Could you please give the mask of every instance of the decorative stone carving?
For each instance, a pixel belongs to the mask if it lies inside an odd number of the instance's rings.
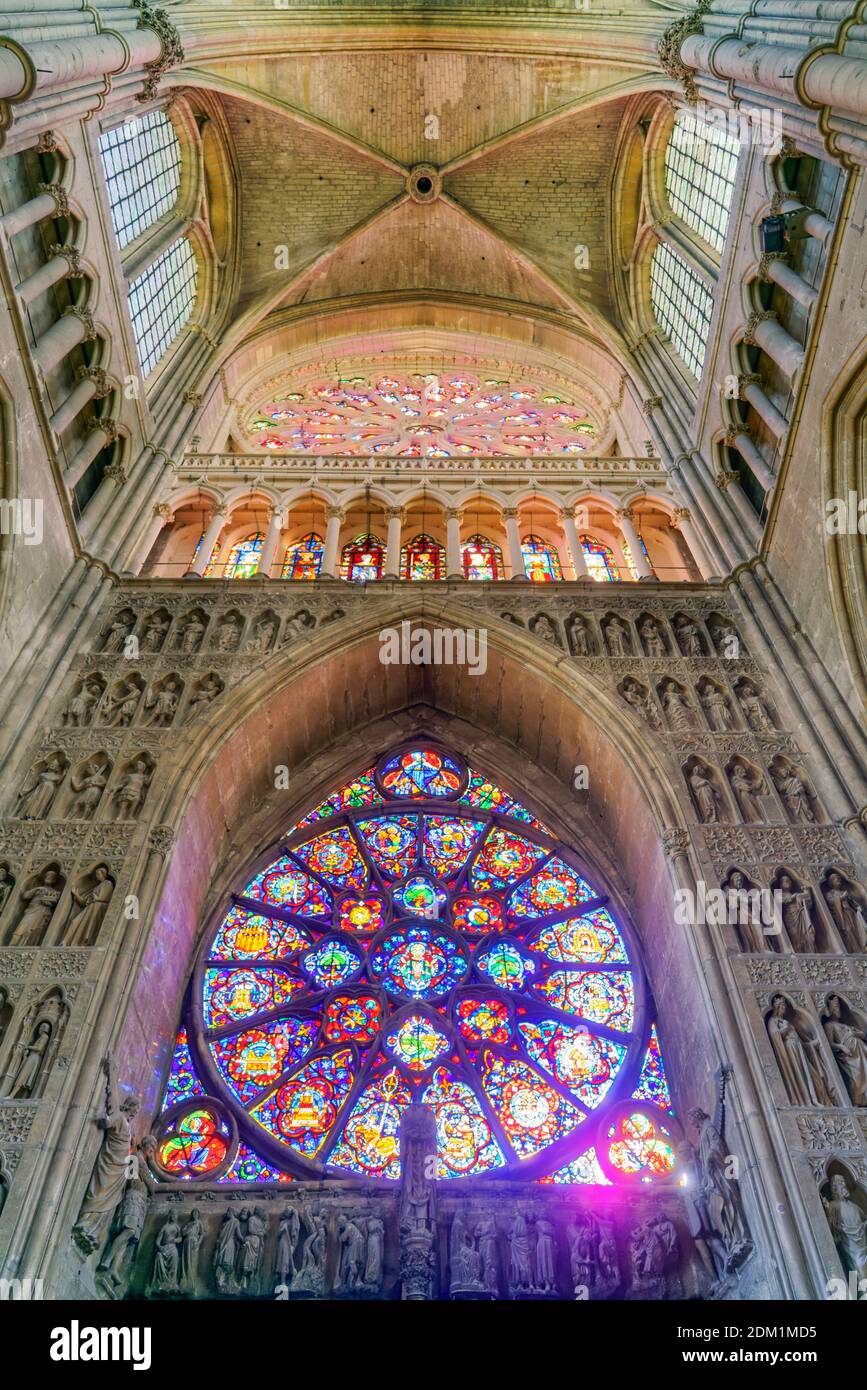
[[[57,1052],[69,1012],[58,989],[54,990],[47,997],[33,1003],[27,1011],[21,1026],[19,1039],[2,1091],[4,1098],[15,1100],[37,1098],[43,1091],[52,1062]]]
[[[683,731],[692,730],[695,726],[695,717],[694,712],[685,695],[683,688],[674,679],[667,679],[659,688],[660,698],[668,726],[672,731]]]
[[[127,637],[132,633],[136,620],[136,614],[129,608],[125,608],[114,617],[103,638],[100,649],[104,653],[115,653],[123,651]]]
[[[360,1290],[363,1286],[366,1251],[365,1244],[365,1236],[360,1224],[349,1215],[343,1213],[338,1217],[337,1232],[339,1256],[337,1274],[334,1287],[334,1292],[352,1293]]]
[[[822,1054],[817,1031],[804,1011],[796,1011],[785,997],[779,993],[774,995],[766,1025],[782,1081],[791,1104],[825,1106],[834,1104],[833,1089]]]
[[[721,687],[708,678],[704,678],[697,686],[700,701],[709,725],[714,732],[726,732],[735,728],[735,723],[727,696]]]
[[[62,713],[61,722],[64,727],[81,728],[90,724],[95,710],[103,694],[105,683],[99,675],[87,678],[79,685]]]
[[[142,722],[156,728],[168,728],[174,720],[184,688],[183,683],[177,675],[170,675],[153,684],[145,700],[145,714]]]
[[[258,655],[263,655],[270,651],[275,641],[279,625],[279,621],[275,613],[267,611],[256,620],[247,644],[248,650]]]
[[[400,1240],[400,1273],[403,1299],[407,1301],[425,1301],[435,1297],[436,1263],[434,1248],[436,1225],[436,1196],[435,1179],[437,1159],[437,1141],[435,1117],[430,1109],[419,1104],[410,1104],[401,1116],[399,1136],[402,1177],[399,1218]]]
[[[134,674],[125,680],[117,683],[106,696],[99,713],[99,723],[109,727],[126,728],[131,724],[136,712],[144,686],[141,676]]]
[[[836,870],[831,870],[827,875],[822,891],[843,943],[848,951],[856,953],[867,953],[867,920],[865,920],[863,899],[856,893],[852,885]]]
[[[840,1116],[808,1114],[797,1116],[798,1127],[805,1149],[816,1150],[842,1148],[856,1149],[860,1147],[860,1140],[850,1116]]]
[[[183,617],[179,622],[175,639],[176,649],[185,654],[190,654],[196,652],[200,649],[207,625],[207,617],[200,609],[192,611]]]
[[[180,1252],[182,1237],[182,1230],[178,1217],[170,1210],[165,1218],[156,1238],[151,1276],[148,1288],[149,1295],[178,1292],[180,1267]]]
[[[596,648],[595,638],[589,623],[582,615],[576,614],[571,619],[567,627],[570,648],[574,656],[588,657],[595,654]]]
[[[751,767],[742,759],[735,759],[729,766],[727,774],[735,799],[744,820],[749,824],[769,819],[759,797],[769,795],[769,787],[762,773]]]
[[[662,838],[663,849],[666,857],[673,860],[687,853],[690,843],[689,833],[685,830],[674,828],[668,828],[663,831]]]
[[[66,882],[56,866],[48,866],[36,880],[22,890],[21,899],[23,909],[7,943],[12,946],[26,946],[39,945],[43,938],[61,897]]]
[[[469,1226],[462,1210],[458,1209],[453,1218],[450,1235],[450,1292],[452,1296],[476,1295],[484,1291],[482,1256],[477,1247],[475,1232]]]
[[[238,1248],[236,1275],[237,1287],[243,1293],[248,1295],[258,1293],[259,1278],[267,1231],[267,1222],[263,1207],[241,1210],[240,1219],[244,1225]]]
[[[777,879],[775,887],[780,896],[780,912],[793,950],[800,954],[813,954],[816,949],[816,933],[812,918],[812,893],[810,889],[801,888],[788,873],[781,873]]]
[[[0,915],[10,897],[16,881],[14,876],[11,873],[9,864],[5,862],[0,862]]]
[[[612,615],[602,623],[607,647],[611,657],[626,657],[632,654],[631,638],[628,626],[616,615]]]
[[[123,772],[112,797],[113,817],[116,821],[135,821],[141,812],[154,769],[151,760],[146,755],[137,759]]]
[[[725,1117],[725,1092],[729,1073],[725,1068],[719,1075],[717,1106],[713,1119],[698,1106],[689,1110],[689,1118],[695,1128],[698,1139],[697,1163],[700,1191],[710,1231],[714,1232],[722,1246],[724,1275],[729,1275],[739,1268],[751,1255],[754,1247],[748,1231],[737,1180],[729,1176],[730,1168],[724,1137]]]
[[[663,727],[662,720],[654,701],[646,687],[631,679],[626,679],[621,684],[619,688],[623,699],[651,729],[658,730]]]
[[[867,1033],[861,1021],[857,1020],[850,1005],[837,993],[828,995],[822,1020],[825,1032],[844,1080],[852,1105],[856,1107],[867,1107]]]
[[[717,785],[713,771],[698,759],[692,759],[686,770],[687,780],[699,820],[705,824],[716,823],[725,817],[725,802]]]
[[[158,653],[162,648],[170,626],[170,616],[166,609],[159,609],[146,617],[143,621],[140,639],[140,654],[151,654]]]
[[[711,0],[699,0],[695,8],[672,23],[664,32],[657,46],[658,57],[663,70],[672,78],[683,83],[684,94],[688,102],[693,103],[699,99],[694,79],[694,70],[684,64],[680,54],[682,42],[688,35],[703,32],[702,16],[711,9]]]
[[[152,62],[145,64],[146,78],[142,90],[137,97],[138,101],[148,103],[156,96],[160,79],[170,68],[184,61],[185,55],[178,31],[164,10],[152,7],[143,0],[133,0],[133,5],[141,12],[137,27],[153,29],[159,36],[161,43],[160,57]]]
[[[381,1291],[384,1273],[385,1225],[381,1218],[375,1214],[368,1217],[365,1224],[366,1234],[366,1245],[363,1284],[366,1291],[375,1294]]]
[[[299,1241],[301,1225],[297,1206],[293,1205],[286,1208],[279,1219],[274,1267],[274,1289],[286,1288],[296,1273],[295,1257]]]
[[[210,673],[200,680],[192,691],[187,706],[185,716],[187,721],[194,719],[204,712],[207,708],[223,691],[225,687],[221,678],[214,673]]]
[[[673,625],[680,650],[685,657],[698,658],[705,656],[705,648],[700,628],[696,622],[686,614],[680,614],[675,617]]]
[[[486,1212],[476,1221],[475,1234],[482,1266],[482,1281],[485,1291],[494,1298],[499,1295],[499,1261],[496,1219],[492,1213]]]
[[[239,1248],[243,1233],[237,1212],[231,1206],[226,1212],[217,1240],[213,1257],[213,1263],[217,1292],[226,1294],[235,1292],[236,1286],[235,1271]]]
[[[671,1219],[662,1212],[658,1212],[636,1226],[630,1235],[629,1248],[632,1273],[630,1296],[659,1299],[682,1296],[682,1288],[677,1272],[680,1259],[680,1247],[676,1229]]]
[[[74,794],[69,806],[68,816],[78,820],[92,820],[99,805],[112,768],[112,763],[104,753],[94,755],[74,771],[70,779],[70,787]]]
[[[214,639],[214,645],[217,651],[226,653],[237,650],[239,645],[244,623],[241,614],[236,612],[228,612],[220,621],[216,628]]]
[[[20,793],[15,813],[20,818],[26,820],[42,820],[50,813],[58,791],[64,780],[68,769],[68,761],[62,753],[55,752],[34,765],[27,777]]]
[[[665,658],[668,654],[668,648],[663,631],[662,625],[653,617],[649,615],[639,622],[638,627],[645,653],[649,658]]]
[[[536,1216],[534,1223],[535,1235],[534,1262],[535,1272],[534,1287],[535,1291],[544,1295],[556,1294],[556,1233],[554,1225],[545,1215]]]
[[[104,1114],[97,1122],[103,1133],[101,1145],[73,1233],[73,1239],[83,1254],[88,1255],[98,1248],[107,1232],[112,1216],[122,1197],[129,1169],[129,1160],[132,1150],[132,1126],[140,1107],[139,1097],[132,1095],[120,1101],[113,1061],[109,1056],[105,1063],[106,1079]]]
[[[134,1174],[127,1181],[121,1203],[114,1218],[110,1239],[99,1262],[97,1276],[101,1287],[112,1297],[117,1297],[126,1283],[141,1236],[148,1208],[147,1161],[155,1150],[156,1141],[153,1135],[148,1135],[141,1141],[136,1152]]]
[[[91,946],[96,942],[116,885],[109,873],[108,865],[98,863],[92,872],[71,889],[73,904],[68,924],[64,933],[64,944],[68,946]]]
[[[796,824],[814,824],[817,820],[814,804],[816,799],[815,794],[800,773],[787,759],[777,757],[772,760],[770,773],[790,820]]]
[[[849,1182],[842,1174],[837,1173],[830,1177],[830,1198],[822,1198],[829,1226],[844,1267],[847,1271],[854,1271],[859,1279],[867,1276],[867,1214],[853,1198]]]
[[[324,1290],[326,1257],[327,1253],[327,1223],[325,1215],[321,1212],[312,1212],[306,1207],[301,1208],[301,1224],[304,1232],[299,1269],[290,1284],[290,1292],[321,1295]]]

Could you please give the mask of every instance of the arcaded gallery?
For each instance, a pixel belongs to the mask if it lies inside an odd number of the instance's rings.
[[[631,1321],[646,1302],[714,1317],[714,1305],[830,1302],[867,1299],[867,188],[867,17],[853,0],[162,0],[4,0],[0,22],[0,643],[0,1297],[79,1304],[78,1320],[219,1319],[245,1300],[301,1327],[297,1303],[423,1301],[553,1303],[617,1304]]]

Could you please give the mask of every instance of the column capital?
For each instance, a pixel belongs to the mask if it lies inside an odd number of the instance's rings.
[[[106,444],[115,441],[119,438],[117,423],[115,419],[111,417],[92,417],[88,422],[88,427],[90,431],[101,430],[107,435]]]
[[[200,407],[204,398],[201,393],[192,388],[189,388],[183,392],[183,402],[192,405],[196,410]]]
[[[513,507],[507,507],[502,510],[503,519],[507,521],[517,519],[518,515],[518,509]]]
[[[630,507],[624,507],[614,511],[614,517],[618,524],[624,521],[631,526],[634,522],[634,514]]]
[[[688,508],[681,507],[676,507],[669,518],[669,526],[677,531],[684,522],[688,523],[691,519],[691,514]]]
[[[329,506],[326,514],[327,520],[335,520],[342,522],[345,518],[345,512],[340,506]]]
[[[689,35],[703,33],[703,16],[711,7],[711,0],[698,0],[696,7],[689,13],[684,15],[669,26],[664,32],[656,47],[660,64],[668,76],[682,83],[685,99],[692,104],[699,98],[694,79],[695,70],[687,66],[681,57],[681,47],[684,39]]]
[[[47,130],[42,132],[33,148],[37,154],[47,154],[56,153],[59,147],[57,138],[54,132],[50,130]]]
[[[102,368],[79,366],[76,370],[75,376],[77,383],[87,379],[94,384],[94,399],[102,399],[109,395],[114,388],[114,384]]]
[[[153,508],[153,514],[155,518],[161,518],[165,521],[171,519],[173,515],[173,511],[171,507],[168,503],[156,503]]]
[[[663,401],[661,396],[656,395],[645,399],[642,403],[642,411],[646,416],[650,416],[655,409],[662,405]]]
[[[54,257],[61,256],[66,259],[68,264],[67,277],[75,279],[82,278],[85,272],[81,264],[79,250],[71,245],[54,243],[49,246],[49,254]]]
[[[751,433],[748,427],[743,424],[738,425],[730,425],[726,431],[722,442],[729,447],[737,448],[737,438],[745,436],[751,439]]]
[[[160,40],[161,48],[160,57],[154,61],[145,64],[146,77],[144,86],[136,99],[140,102],[149,102],[156,96],[159,82],[164,73],[172,67],[184,61],[185,55],[178,31],[162,8],[153,8],[144,0],[132,0],[132,5],[141,12],[136,28],[149,28],[156,32]]]
[[[69,316],[73,316],[78,318],[84,326],[85,332],[84,341],[93,341],[98,336],[92,315],[87,309],[81,308],[74,306],[69,306],[64,311],[64,317]]]
[[[743,400],[745,387],[752,385],[762,387],[762,379],[760,373],[744,373],[738,375],[737,380],[739,398]]]
[[[446,511],[446,519],[448,520],[462,522],[466,511],[462,508],[448,508]]]
[[[714,479],[716,486],[725,492],[731,484],[739,482],[739,476],[736,471],[728,470],[719,470]]]
[[[756,330],[760,323],[767,321],[775,320],[777,317],[776,311],[772,310],[765,310],[763,311],[754,311],[749,317],[744,327],[743,342],[748,345],[756,346],[755,334]]]
[[[40,182],[37,186],[39,193],[49,194],[54,198],[56,206],[56,214],[61,217],[69,217],[70,213],[67,190],[60,184],[54,183],[48,184]]]
[[[769,272],[770,264],[775,261],[787,262],[789,258],[788,253],[784,252],[778,252],[774,253],[766,253],[761,256],[758,265],[758,274],[760,279],[768,283],[771,278]]]

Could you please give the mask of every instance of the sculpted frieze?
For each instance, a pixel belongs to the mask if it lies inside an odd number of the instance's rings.
[[[800,958],[800,968],[805,978],[811,983],[832,985],[837,984],[847,985],[850,981],[849,964],[847,958],[823,956]]]
[[[85,974],[92,958],[87,951],[67,951],[59,949],[57,950],[47,950],[40,952],[37,969],[41,977],[64,978],[75,978]]]
[[[808,1113],[797,1116],[797,1123],[803,1146],[807,1150],[825,1150],[839,1148],[859,1150],[862,1142],[851,1117]]]
[[[745,830],[721,826],[706,826],[703,830],[704,837],[708,850],[712,856],[740,860],[750,859],[751,855],[749,841]]]
[[[753,984],[774,987],[795,986],[800,982],[795,960],[781,959],[761,959],[751,956],[746,959],[746,967],[749,977]]]
[[[781,829],[751,829],[747,832],[755,848],[755,857],[761,861],[774,862],[781,860],[788,862],[798,861],[800,857],[797,847],[790,831]]]
[[[29,975],[36,957],[36,952],[32,950],[18,949],[5,949],[0,952],[0,978],[23,978]]]
[[[28,1139],[37,1111],[35,1105],[5,1106],[0,1107],[0,1144],[14,1143],[26,1143]]]

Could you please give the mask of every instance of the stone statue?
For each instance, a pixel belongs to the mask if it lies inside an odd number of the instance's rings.
[[[102,651],[106,653],[119,652],[123,650],[126,639],[131,633],[135,625],[135,615],[129,610],[123,610],[114,620],[109,628],[102,646]]]
[[[140,1143],[136,1154],[134,1176],[128,1178],[121,1203],[114,1218],[111,1238],[99,1262],[98,1271],[101,1281],[113,1298],[124,1283],[140,1240],[146,1216],[149,1198],[146,1180],[146,1161],[157,1145],[153,1135],[148,1135]]]
[[[764,795],[768,793],[767,783],[763,777],[757,774],[752,774],[742,763],[734,763],[729,774],[729,780],[744,820],[748,824],[760,823],[766,819],[765,811],[758,799],[759,795]]]
[[[130,727],[141,696],[141,687],[137,681],[131,679],[121,683],[116,693],[108,697],[101,711],[100,723],[115,727]]]
[[[40,1078],[52,1040],[52,1025],[47,1019],[43,1019],[36,1024],[29,1036],[17,1045],[22,1054],[6,1090],[5,1098],[12,1100],[29,1098],[33,1095]]]
[[[724,1069],[720,1075],[716,1115],[713,1119],[698,1106],[690,1110],[689,1117],[696,1130],[698,1139],[698,1167],[702,1192],[711,1226],[720,1238],[724,1252],[724,1271],[727,1276],[741,1266],[752,1253],[754,1247],[748,1231],[737,1180],[730,1175],[730,1158],[724,1142],[725,1092],[729,1072]]]
[[[535,1248],[535,1279],[534,1286],[537,1292],[551,1293],[556,1291],[556,1238],[554,1225],[544,1215],[535,1220],[536,1241]]]
[[[204,1229],[198,1208],[194,1208],[183,1228],[181,1242],[179,1288],[194,1294],[197,1285],[199,1253],[204,1236]]]
[[[777,888],[782,918],[794,952],[801,954],[811,954],[816,952],[816,936],[810,912],[812,896],[809,889],[798,889],[789,875],[783,873],[778,880]]]
[[[14,887],[16,881],[10,871],[9,865],[5,863],[0,863],[0,913],[2,913]]]
[[[416,1103],[408,1106],[401,1117],[399,1135],[401,1167],[401,1192],[399,1214],[402,1296],[405,1301],[424,1301],[435,1297],[435,1264],[434,1245],[436,1225],[436,1202],[437,1140],[435,1116],[428,1107]]]
[[[509,1236],[510,1270],[509,1282],[512,1293],[530,1291],[532,1286],[532,1271],[530,1265],[530,1254],[529,1235],[526,1218],[521,1210],[517,1208]]]
[[[152,1271],[149,1287],[151,1293],[177,1292],[180,1263],[180,1245],[182,1237],[181,1227],[174,1213],[169,1211],[156,1238]]]
[[[830,1086],[817,1040],[802,1038],[801,1031],[788,1015],[787,1000],[777,993],[772,999],[771,1012],[767,1020],[767,1029],[780,1073],[790,1103],[796,1105],[821,1106],[834,1104]]]
[[[300,1266],[290,1285],[290,1291],[321,1295],[324,1289],[325,1267],[327,1248],[327,1223],[325,1215],[320,1212],[312,1213],[305,1207],[301,1208],[301,1223],[305,1233],[302,1248]]]
[[[186,719],[188,720],[196,716],[216,698],[223,691],[223,683],[213,676],[207,676],[199,686],[191,694],[186,713]]]
[[[625,623],[615,615],[608,622],[606,626],[606,638],[609,652],[612,657],[625,657],[631,655],[631,645],[629,637],[629,630]]]
[[[288,618],[284,632],[283,640],[284,644],[304,634],[309,629],[314,626],[314,620],[311,614],[304,609]],[[324,621],[331,620],[336,615],[330,615],[330,618]]]
[[[662,1213],[657,1213],[636,1227],[630,1236],[630,1252],[632,1267],[632,1290],[644,1297],[663,1298],[671,1296],[681,1290],[676,1271],[680,1256],[679,1243],[675,1226],[671,1220]]]
[[[221,652],[228,652],[237,649],[244,621],[237,616],[230,613],[223,618],[216,632],[215,643],[216,649]]]
[[[729,915],[727,920],[736,922],[745,949],[749,952],[764,953],[769,947],[760,912],[757,905],[760,899],[751,895],[755,894],[756,890],[741,871],[733,869],[724,885],[728,895],[727,910]]]
[[[861,903],[858,898],[847,886],[844,879],[837,871],[829,873],[823,892],[831,914],[836,924],[846,950],[855,953],[867,953],[867,927]]]
[[[384,1253],[385,1231],[384,1223],[380,1217],[374,1215],[367,1218],[366,1226],[366,1242],[365,1263],[363,1275],[363,1284],[369,1292],[379,1292],[382,1286],[384,1271]]]
[[[696,764],[689,775],[689,780],[700,821],[705,824],[716,823],[720,820],[719,810],[722,803],[722,798],[720,792],[701,767]]]
[[[338,1270],[334,1291],[351,1292],[360,1288],[363,1283],[366,1253],[365,1236],[358,1222],[345,1214],[340,1214],[337,1229],[339,1252]]]
[[[96,680],[86,681],[80,689],[69,701],[62,715],[61,722],[64,727],[78,728],[87,726],[91,722],[94,712],[102,694],[102,687]]]
[[[111,765],[105,758],[98,755],[93,759],[87,762],[81,770],[71,777],[71,788],[75,794],[70,804],[68,815],[72,819],[89,820],[93,818],[101,800],[103,792],[107,783]]]
[[[572,620],[570,626],[571,643],[574,654],[578,656],[587,657],[591,655],[593,648],[591,632],[585,619],[577,615]]]
[[[453,1218],[450,1235],[450,1294],[482,1292],[484,1288],[482,1277],[483,1271],[482,1257],[476,1247],[474,1234],[468,1226],[463,1212],[459,1209]]]
[[[661,698],[663,707],[669,727],[675,731],[693,730],[694,724],[693,711],[676,682],[670,679],[663,685]]]
[[[826,1001],[826,1011],[823,1017],[824,1029],[845,1082],[853,1107],[867,1107],[867,1034],[864,1030],[846,1021],[843,1015],[843,1002],[838,994],[830,994]]]
[[[830,1199],[822,1199],[830,1228],[842,1262],[846,1271],[854,1271],[860,1279],[867,1277],[867,1217],[861,1207],[853,1200],[851,1190],[844,1176],[835,1173],[830,1180]]]
[[[485,1290],[496,1297],[499,1291],[499,1277],[498,1273],[499,1263],[496,1221],[492,1214],[486,1213],[477,1222],[475,1231],[479,1253],[482,1263],[482,1277]]]
[[[761,695],[751,686],[744,684],[738,689],[738,700],[748,726],[755,732],[762,733],[768,733],[773,732],[774,726],[769,715],[767,707]]]
[[[204,634],[206,625],[201,616],[194,612],[184,621],[178,632],[177,643],[180,650],[186,654],[190,654],[198,650]]]
[[[816,815],[812,805],[812,794],[805,782],[793,769],[779,769],[772,772],[775,784],[790,817],[794,823],[811,824],[816,823]]]
[[[242,1232],[237,1212],[231,1206],[226,1212],[218,1236],[213,1259],[216,1286],[219,1293],[230,1293],[236,1291],[235,1269]]]
[[[300,1233],[300,1219],[297,1207],[293,1205],[285,1209],[279,1221],[274,1272],[276,1286],[285,1286],[296,1273],[295,1255]]]
[[[130,1156],[133,1152],[132,1126],[140,1107],[139,1097],[132,1095],[119,1102],[117,1082],[112,1061],[109,1057],[104,1064],[107,1078],[104,1114],[97,1122],[103,1133],[101,1145],[73,1233],[73,1239],[84,1254],[90,1254],[99,1246],[109,1226],[113,1213],[121,1200],[130,1169]]]
[[[736,655],[740,646],[739,636],[735,626],[726,620],[718,619],[715,621],[711,620],[709,625],[714,646],[718,653],[722,655]]]
[[[628,679],[623,685],[621,691],[623,698],[651,728],[658,729],[662,727],[662,721],[650,694],[636,682]]]
[[[574,1293],[578,1295],[590,1292],[596,1280],[596,1257],[594,1249],[595,1233],[591,1219],[580,1216],[569,1224],[567,1230],[570,1255],[570,1266]]]
[[[136,820],[141,811],[153,771],[143,759],[137,759],[130,770],[124,773],[114,793],[113,800],[116,809],[114,819],[118,821],[129,821]]]
[[[726,1252],[719,1233],[712,1223],[695,1150],[688,1139],[683,1139],[677,1148],[677,1157],[683,1178],[682,1187],[682,1199],[688,1230],[712,1288],[716,1288],[725,1281]]]
[[[648,617],[639,625],[639,629],[647,656],[654,658],[664,658],[667,654],[667,648],[663,635],[657,622],[652,618]]]
[[[7,943],[12,946],[25,946],[38,945],[43,937],[61,897],[64,884],[60,875],[54,868],[49,868],[44,871],[40,882],[33,887],[22,891],[21,900],[27,905]]]
[[[99,864],[93,871],[94,883],[91,888],[83,893],[74,888],[71,891],[73,902],[80,910],[71,917],[63,939],[64,945],[88,946],[94,944],[97,938],[115,887],[105,864]]]
[[[160,650],[170,625],[170,618],[158,612],[151,615],[145,620],[140,645],[140,651],[144,653],[155,653]]]
[[[58,790],[66,775],[67,763],[59,754],[51,754],[42,768],[34,768],[27,778],[20,794],[16,814],[21,819],[36,820],[45,818],[50,810]]]
[[[620,1275],[616,1243],[614,1237],[614,1228],[611,1222],[598,1220],[599,1234],[597,1253],[599,1273],[598,1292],[606,1294],[614,1292],[620,1281]]]
[[[256,623],[248,644],[249,650],[260,655],[267,653],[270,649],[277,632],[277,621],[263,614]]]
[[[545,615],[540,615],[535,620],[532,627],[533,634],[550,645],[556,646],[560,645],[556,630],[551,620]]]
[[[241,1213],[241,1221],[246,1222],[240,1242],[237,1258],[237,1282],[240,1290],[247,1293],[256,1292],[258,1287],[258,1279],[267,1231],[267,1223],[263,1209],[257,1206],[251,1210],[244,1209]]]
[[[727,732],[735,727],[727,697],[715,684],[708,683],[701,694],[701,702],[711,729],[717,732]]]
[[[144,722],[154,727],[165,728],[170,726],[177,711],[182,691],[182,685],[173,678],[168,678],[160,690],[153,689],[147,698],[145,704],[145,709],[148,713]]]
[[[679,644],[684,657],[699,658],[704,655],[704,649],[699,628],[697,624],[687,617],[683,615],[675,625]]]

